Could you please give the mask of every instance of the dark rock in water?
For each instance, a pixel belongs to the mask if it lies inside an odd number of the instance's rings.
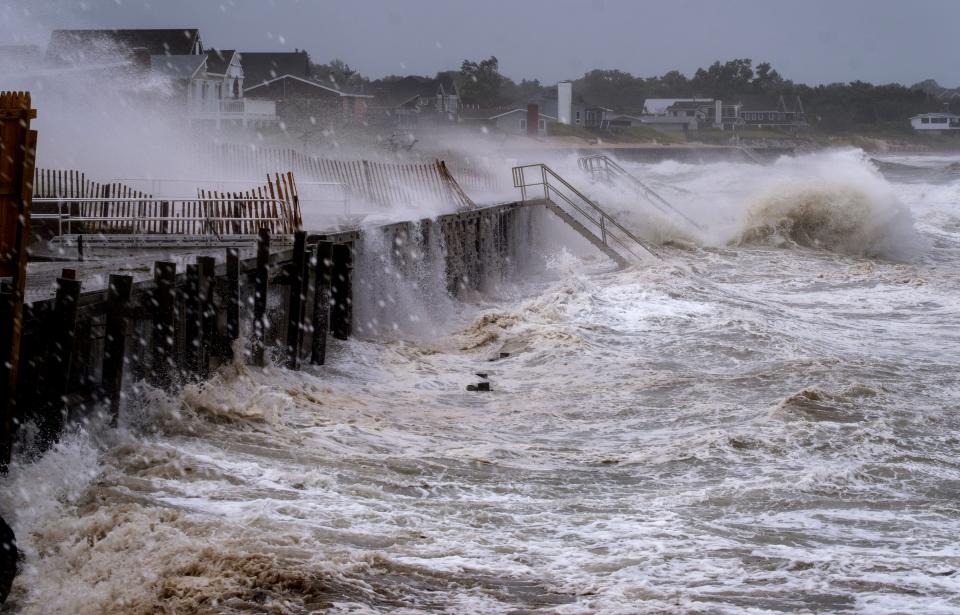
[[[481,382],[477,384],[476,390],[479,391],[490,391],[491,387],[490,382]]]
[[[488,379],[488,374],[483,372],[479,372],[481,373],[476,373],[476,377],[477,376],[482,379]]]
[[[470,384],[466,386],[466,390],[469,391],[477,391],[477,389],[476,385]]]
[[[17,573],[19,554],[16,544],[16,540],[13,531],[1,517],[0,520],[0,605],[6,600],[12,586],[13,580]]]

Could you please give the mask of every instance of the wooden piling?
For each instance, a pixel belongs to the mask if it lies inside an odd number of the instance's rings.
[[[200,337],[200,369],[198,373],[201,378],[206,378],[209,374],[209,367],[212,351],[216,341],[217,320],[214,289],[215,277],[215,258],[210,256],[198,256],[196,259],[198,267],[198,294],[200,305],[201,332]]]
[[[267,228],[260,228],[258,238],[257,260],[255,277],[253,339],[251,360],[254,365],[264,366],[265,320],[267,301],[269,266],[270,233]]]
[[[287,352],[287,368],[294,370],[300,369],[300,356],[302,345],[306,299],[305,294],[307,272],[306,231],[296,231],[294,241],[294,255],[289,271],[289,290],[288,313],[287,340],[286,348]]]
[[[200,270],[197,264],[188,264],[186,268],[186,284],[184,292],[185,310],[185,324],[184,377],[193,378],[201,373],[202,342],[202,322],[203,306],[200,294]]]
[[[5,471],[9,461],[16,429],[15,417],[16,413],[17,382],[22,328],[30,212],[32,200],[37,138],[37,132],[30,129],[31,120],[36,117],[29,92],[0,92],[0,276],[11,277],[11,284],[0,292],[0,472]]]
[[[154,313],[153,322],[151,383],[155,386],[166,389],[173,385],[172,368],[178,363],[175,356],[176,348],[175,339],[176,285],[176,266],[175,262],[156,261],[154,267],[154,277],[155,287],[152,299]]]
[[[353,263],[352,246],[347,242],[333,245],[333,272],[331,290],[332,301],[330,323],[331,332],[334,337],[341,340],[346,340],[352,332],[352,271]]]
[[[133,278],[130,276],[110,274],[106,310],[106,325],[103,366],[101,386],[110,405],[111,426],[116,426],[118,421],[125,357],[127,318],[127,309],[131,294]]]
[[[323,365],[325,361],[326,342],[329,325],[331,290],[331,284],[333,273],[333,243],[328,241],[319,241],[316,248],[315,279],[313,313],[312,317],[313,325],[311,344],[311,363],[315,365]]]
[[[226,333],[224,353],[224,359],[232,359],[233,343],[239,338],[240,330],[240,270],[239,251],[235,248],[228,248],[226,252],[226,290],[225,294],[226,302]]]
[[[67,408],[64,401],[68,390],[68,382],[76,332],[78,302],[82,283],[74,279],[62,277],[57,279],[57,286],[53,314],[46,352],[46,361],[43,391],[41,393],[45,398],[39,414],[41,446],[45,448],[58,440],[63,429],[67,413]]]

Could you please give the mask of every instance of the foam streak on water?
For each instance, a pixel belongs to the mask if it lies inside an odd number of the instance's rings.
[[[422,278],[429,326],[369,326],[376,336],[333,345],[328,367],[291,372],[231,367],[205,387],[191,387],[174,399],[155,392],[136,400],[121,431],[78,433],[34,464],[18,465],[5,481],[0,509],[14,524],[28,561],[7,611],[25,613],[181,612],[314,612],[772,613],[785,612],[950,613],[960,610],[960,510],[958,343],[960,339],[960,220],[957,185],[888,184],[851,152],[780,161],[770,169],[733,164],[636,166],[638,174],[677,186],[674,203],[710,223],[709,236],[662,246],[662,265],[615,272],[598,257],[551,253],[545,274],[515,289],[499,288],[470,304],[441,306]],[[746,237],[745,232],[811,205],[819,212],[800,236],[780,228]],[[477,371],[489,372],[494,391],[484,395],[465,391]],[[619,202],[623,220],[653,220],[651,213]],[[390,286],[389,295],[414,310],[417,295]],[[815,227],[842,219],[846,234]],[[511,357],[490,363],[503,347]]]

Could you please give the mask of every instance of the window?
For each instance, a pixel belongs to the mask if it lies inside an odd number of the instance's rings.
[[[925,118],[921,118],[921,123],[924,124],[929,124],[930,122],[930,118],[924,117]]]
[[[545,119],[539,119],[538,123],[538,127],[539,131],[545,131],[546,129],[546,123]]]
[[[519,126],[521,131],[525,131],[527,128],[527,119],[523,118],[519,120]]]
[[[579,126],[580,124],[581,119],[580,115],[580,111],[577,111],[575,115],[575,124]]]

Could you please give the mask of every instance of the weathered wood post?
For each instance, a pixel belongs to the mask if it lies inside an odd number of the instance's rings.
[[[352,247],[350,243],[338,243],[333,246],[333,272],[331,290],[332,301],[330,321],[331,332],[334,337],[341,340],[346,340],[352,332],[352,270],[353,264]]]
[[[102,377],[102,386],[105,398],[110,401],[111,426],[117,427],[122,388],[122,379],[124,371],[128,304],[131,294],[133,278],[129,276],[110,274],[107,301],[106,325]]]
[[[270,233],[267,228],[260,228],[258,239],[257,260],[255,278],[253,335],[252,356],[252,364],[259,366],[264,366],[264,352],[266,325],[265,321],[269,276],[269,261]]]
[[[216,311],[214,291],[215,273],[215,258],[210,256],[198,256],[196,260],[198,267],[198,295],[201,310],[200,317],[201,325],[200,368],[199,375],[205,379],[209,374],[210,357],[212,348],[214,344],[217,326],[216,319]]]
[[[77,320],[77,310],[81,286],[80,281],[62,276],[57,281],[57,287],[47,353],[43,394],[46,398],[40,413],[40,437],[44,448],[58,440],[65,424],[67,409],[65,402],[65,397],[68,391],[69,378]]]
[[[37,133],[29,128],[31,120],[37,116],[32,106],[30,94],[25,92],[0,92],[0,277],[10,278],[10,283],[0,290],[0,471],[4,471],[9,463],[16,426],[16,388],[19,363],[22,326],[30,210],[32,199]]]
[[[289,288],[287,339],[286,347],[287,353],[287,368],[294,370],[300,369],[300,355],[302,346],[306,298],[305,291],[307,272],[306,231],[297,231],[295,235],[293,260],[289,272],[290,283]]]
[[[173,384],[172,369],[177,363],[175,359],[176,346],[175,341],[176,279],[176,264],[172,262],[156,261],[154,267],[154,276],[155,288],[152,300],[154,311],[152,347],[152,364],[151,381],[153,385],[162,388],[168,388]]]
[[[313,313],[312,317],[313,329],[311,344],[311,363],[315,365],[323,365],[325,361],[326,342],[329,324],[331,293],[331,284],[333,273],[333,243],[329,241],[319,241],[316,248],[315,279]]]
[[[240,269],[239,250],[235,248],[228,248],[226,254],[226,267],[227,271],[226,284],[226,335],[224,353],[224,359],[233,359],[233,344],[239,338],[240,330]]]
[[[190,378],[199,375],[201,367],[202,345],[202,303],[200,297],[200,275],[199,266],[195,264],[188,264],[186,268],[186,283],[184,291],[185,310],[184,369],[184,376]]]

